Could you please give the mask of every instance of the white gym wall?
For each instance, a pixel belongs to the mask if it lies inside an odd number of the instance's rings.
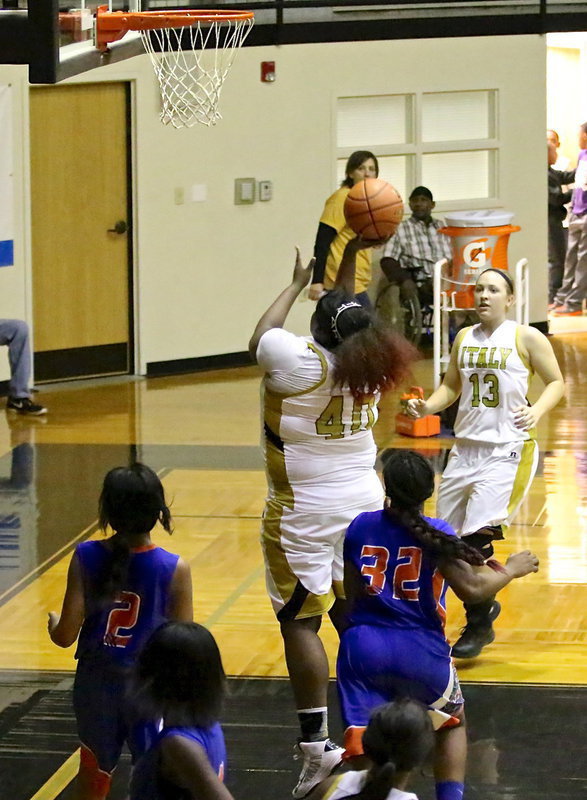
[[[540,35],[403,41],[344,43],[246,48],[239,54],[224,88],[220,106],[223,118],[215,128],[170,129],[160,125],[158,92],[146,55],[78,76],[73,82],[131,80],[134,88],[136,278],[138,371],[144,372],[147,363],[244,351],[256,320],[291,275],[295,243],[309,259],[323,202],[336,186],[336,98],[377,94],[495,89],[498,97],[497,134],[499,145],[497,192],[499,205],[515,212],[514,222],[523,228],[510,239],[510,264],[525,255],[532,270],[531,321],[546,320],[547,242],[545,133],[546,115],[546,41]],[[0,83],[11,79],[17,86],[16,195],[23,207],[16,224],[16,267],[0,269],[0,309],[3,314],[31,318],[26,289],[29,274],[28,138],[26,70],[0,66]],[[249,177],[273,182],[273,200],[234,206],[234,178]],[[306,332],[312,304],[296,303],[288,324],[297,332]],[[207,200],[176,205],[176,189],[205,185]],[[260,83],[260,62],[276,61],[276,82]]]

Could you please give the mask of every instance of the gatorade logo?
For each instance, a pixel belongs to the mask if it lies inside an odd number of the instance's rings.
[[[488,239],[486,238],[481,238],[469,242],[463,249],[463,259],[464,263],[471,267],[480,268],[484,266],[490,261],[492,248],[483,245],[487,245]]]

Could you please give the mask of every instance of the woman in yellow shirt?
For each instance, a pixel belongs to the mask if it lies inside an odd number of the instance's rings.
[[[367,178],[377,178],[379,173],[379,166],[376,156],[369,151],[360,150],[351,154],[345,168],[345,179],[340,188],[327,199],[320,221],[315,243],[314,253],[315,261],[312,283],[309,289],[309,298],[317,301],[325,291],[330,291],[334,286],[345,247],[349,240],[356,237],[356,233],[348,226],[344,214],[344,203],[350,189],[356,183]],[[372,278],[371,255],[371,248],[359,250],[356,258],[355,293],[357,301],[366,306],[370,305],[367,290]]]

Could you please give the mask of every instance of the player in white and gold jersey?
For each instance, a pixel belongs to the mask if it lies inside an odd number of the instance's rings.
[[[298,710],[301,730],[300,749],[304,762],[294,797],[303,797],[340,762],[342,750],[328,741],[326,698],[329,674],[327,657],[318,634],[323,614],[328,613],[336,627],[342,620],[343,543],[345,530],[360,512],[381,509],[383,502],[383,490],[374,469],[376,451],[371,428],[376,421],[378,396],[404,376],[416,352],[403,338],[382,327],[371,312],[354,300],[354,277],[357,252],[373,244],[354,238],[346,246],[334,289],[319,300],[311,324],[312,337],[299,337],[282,329],[289,311],[311,277],[313,261],[304,270],[298,253],[292,282],[279,296],[259,320],[250,343],[250,351],[264,371],[263,392],[264,442],[268,492],[262,523],[262,543],[266,567],[266,584],[284,639],[286,661]]]
[[[437,413],[450,405],[460,396],[454,429],[456,439],[440,484],[436,513],[489,559],[493,554],[492,540],[503,539],[502,529],[508,526],[530,487],[539,460],[534,428],[541,417],[556,405],[564,394],[563,377],[548,339],[535,328],[519,325],[507,319],[507,313],[514,301],[514,284],[506,272],[491,267],[481,273],[475,287],[475,306],[480,322],[459,332],[453,346],[449,365],[441,386],[426,400],[410,400],[408,410],[414,417]],[[451,652],[456,658],[473,658],[494,638],[492,623],[501,610],[498,602],[491,598],[482,604],[466,605],[467,624]],[[526,398],[530,380],[534,372],[543,380],[544,390],[534,405],[530,406]]]

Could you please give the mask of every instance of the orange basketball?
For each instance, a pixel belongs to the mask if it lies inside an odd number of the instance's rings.
[[[344,208],[345,217],[349,226],[364,239],[371,240],[377,240],[384,239],[394,234],[402,219],[404,210],[403,201],[396,189],[384,180],[377,178],[368,178],[355,184],[350,190],[345,201]]]

